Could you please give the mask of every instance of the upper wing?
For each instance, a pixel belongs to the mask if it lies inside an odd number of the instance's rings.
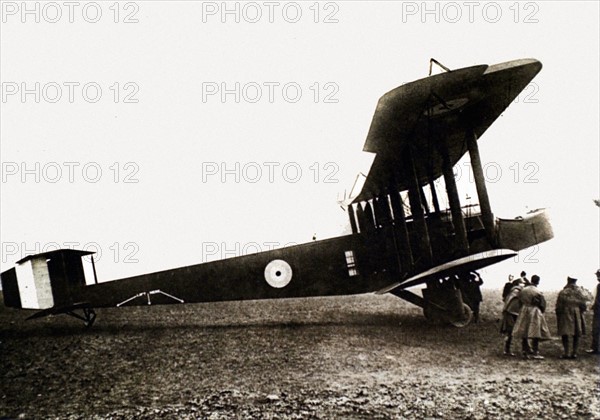
[[[395,184],[397,191],[406,191],[410,174],[404,160],[409,150],[415,150],[412,155],[420,186],[442,175],[442,154],[439,146],[444,145],[453,167],[466,152],[465,131],[472,130],[479,138],[529,83],[541,69],[541,63],[533,59],[524,59],[490,66],[482,65],[465,68],[436,75],[403,85],[383,95],[379,100],[363,150],[377,154],[373,162],[363,189],[353,202],[366,201],[382,193],[385,188]]]

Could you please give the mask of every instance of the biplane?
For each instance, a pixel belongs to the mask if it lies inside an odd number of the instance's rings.
[[[64,249],[27,256],[1,275],[5,306],[36,311],[30,318],[61,314],[73,315],[91,326],[96,316],[94,309],[137,305],[178,304],[235,300],[272,299],[376,293],[390,293],[422,308],[427,319],[465,326],[471,319],[471,309],[460,282],[472,272],[514,256],[516,252],[552,238],[553,232],[545,210],[538,210],[517,219],[495,218],[488,195],[477,141],[543,67],[536,59],[522,59],[494,65],[478,65],[439,73],[395,88],[379,99],[363,150],[376,155],[361,190],[345,204],[352,234],[273,250],[99,283],[94,268],[93,279],[87,279],[81,260],[92,252]],[[476,210],[466,211],[460,200],[453,168],[467,152],[470,158],[479,203]],[[449,208],[442,208],[434,182],[443,180]]]

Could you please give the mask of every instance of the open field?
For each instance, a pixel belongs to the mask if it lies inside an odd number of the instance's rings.
[[[600,357],[585,355],[582,350],[589,347],[589,337],[584,337],[579,360],[560,360],[561,348],[559,339],[540,344],[545,361],[502,357],[502,338],[499,333],[500,293],[485,291],[481,322],[462,329],[429,325],[418,308],[392,296],[367,295],[348,297],[241,302],[100,310],[93,329],[85,330],[79,321],[66,316],[24,322],[27,313],[0,308],[0,416],[30,418],[353,418],[600,418]],[[546,315],[552,332],[557,331],[553,312]],[[547,295],[550,311],[554,308],[555,294]]]

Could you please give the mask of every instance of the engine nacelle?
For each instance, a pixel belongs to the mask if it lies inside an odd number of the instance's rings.
[[[497,237],[499,247],[519,251],[554,238],[554,235],[546,209],[540,209],[529,213],[524,218],[510,219],[497,219],[496,223]]]

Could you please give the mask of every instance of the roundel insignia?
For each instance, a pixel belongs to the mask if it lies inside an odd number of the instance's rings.
[[[277,259],[270,262],[265,268],[264,275],[266,280],[269,285],[275,288],[282,288],[288,285],[292,278],[292,268],[286,261]]]
[[[447,99],[444,103],[440,103],[436,105],[431,108],[424,111],[424,115],[429,115],[433,117],[436,117],[449,112],[459,110],[465,107],[469,102],[469,98],[464,98]]]

